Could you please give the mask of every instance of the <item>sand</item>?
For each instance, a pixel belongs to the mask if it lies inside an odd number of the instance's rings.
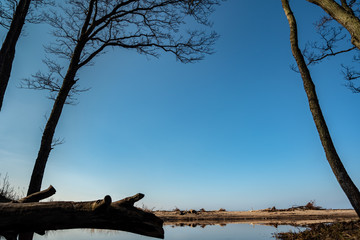
[[[211,211],[191,213],[185,212],[182,213],[173,211],[155,211],[154,214],[164,220],[164,225],[186,225],[190,226],[203,225],[212,225],[217,224],[221,225],[235,223],[257,224],[266,225],[289,225],[300,226],[318,223],[328,223],[340,221],[347,221],[360,220],[354,210],[342,209],[331,210],[327,209],[325,210],[305,210],[283,211],[269,211],[265,210],[245,211]]]

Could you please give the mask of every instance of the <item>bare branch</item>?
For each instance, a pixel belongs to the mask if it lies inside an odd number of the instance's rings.
[[[0,26],[5,27],[3,28],[9,29],[12,20],[16,9],[17,3],[17,1],[15,0],[6,0],[0,2]]]
[[[356,70],[356,68],[343,65],[342,66],[343,70],[342,71],[343,74],[345,79],[347,82],[345,85],[354,93],[360,93],[360,85],[356,85],[354,80],[356,80],[360,79],[360,71]]]
[[[54,5],[54,1],[50,0],[32,0],[30,6],[29,10],[26,17],[26,22],[31,23],[40,23],[44,21],[43,15],[41,9],[44,9],[49,6],[53,6]],[[0,3],[0,26],[4,27],[5,29],[9,29],[15,13],[16,8],[18,5],[19,0],[1,0]]]
[[[331,51],[328,53],[322,53],[322,55],[305,55],[307,59],[307,63],[308,65],[312,65],[317,63],[323,60],[328,57],[335,56],[340,54],[349,52],[357,49],[354,45],[353,47],[352,47],[348,49],[337,51],[338,52]],[[305,53],[304,51],[303,53]]]
[[[329,15],[322,17],[315,25],[320,39],[314,42],[307,43],[302,53],[306,60],[308,66],[317,64],[318,63],[325,59],[347,53],[354,53],[353,58],[355,62],[359,63],[358,55],[360,50],[353,44],[352,37],[348,31],[345,32],[344,26],[340,25],[339,22]],[[354,92],[360,92],[355,83],[359,78],[360,71],[357,71],[355,67],[346,66],[342,63],[342,72],[346,81],[346,86]],[[341,7],[347,11],[351,15],[359,19],[360,11],[360,2],[355,0],[340,0]]]
[[[31,78],[26,78],[21,81],[19,88],[38,90],[46,90],[50,93],[48,97],[50,99],[55,100],[57,95],[61,88],[62,80],[65,76],[64,69],[60,64],[49,58],[42,61],[47,65],[48,69],[48,73],[43,73],[39,71],[35,74],[33,74]],[[90,88],[80,88],[78,84],[75,84],[71,90],[69,94],[67,99],[66,104],[74,105],[78,102],[75,96],[83,92],[90,90]]]
[[[51,147],[53,150],[56,146],[61,145],[65,143],[65,140],[63,139],[58,138],[54,138],[51,145]]]
[[[219,4],[221,0],[188,1],[180,0],[169,0],[163,1],[157,0],[149,1],[129,0],[121,2],[115,1],[93,0],[86,5],[84,1],[80,1],[72,2],[75,8],[71,8],[61,7],[66,17],[64,17],[55,12],[46,15],[49,23],[56,29],[52,33],[57,37],[57,41],[46,48],[47,52],[70,60],[74,49],[79,43],[84,44],[78,68],[90,64],[93,59],[100,54],[109,46],[113,47],[116,46],[124,48],[135,49],[142,54],[158,57],[160,50],[174,54],[178,60],[185,63],[201,60],[205,55],[213,53],[212,47],[218,35],[214,33],[209,34],[203,31],[183,31],[180,34],[180,26],[184,24],[184,19],[186,15],[193,16],[200,24],[210,25],[206,17],[213,11],[214,6]],[[77,25],[78,21],[83,21],[82,27]],[[64,19],[71,18],[71,24]]]

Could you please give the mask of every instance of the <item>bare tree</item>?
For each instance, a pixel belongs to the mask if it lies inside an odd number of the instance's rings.
[[[4,97],[10,76],[13,60],[14,60],[16,44],[20,36],[22,30],[23,24],[24,26],[26,16],[28,12],[31,0],[20,0],[18,4],[14,0],[10,2],[14,8],[16,7],[8,32],[0,50],[0,110],[1,110]],[[7,21],[8,23],[11,16],[3,8],[1,12],[1,17],[3,17],[2,26],[7,26]]]
[[[334,145],[320,106],[313,81],[305,60],[298,45],[297,25],[296,20],[291,10],[288,0],[282,0],[282,5],[288,20],[290,28],[290,40],[292,52],[295,59],[302,78],[305,91],[307,95],[310,109],[326,155],[326,157],[331,167],[334,174],[343,190],[347,196],[359,217],[360,217],[360,194],[358,189],[353,182],[345,169],[339,156],[338,155]]]
[[[48,73],[39,72],[31,78],[24,81],[22,86],[35,89],[46,89],[56,94],[51,96],[55,101],[50,115],[43,132],[41,144],[31,178],[28,194],[36,192],[40,190],[45,168],[50,152],[55,130],[65,103],[78,92],[83,90],[78,87],[78,71],[83,67],[90,64],[94,58],[110,47],[117,47],[136,50],[138,53],[158,57],[161,51],[171,53],[181,62],[189,63],[201,60],[204,56],[213,52],[212,46],[218,37],[216,33],[196,30],[188,30],[184,29],[186,17],[192,17],[199,24],[206,27],[211,25],[207,18],[213,11],[215,6],[220,4],[221,0],[95,0],[70,0],[60,6],[61,11],[53,11],[46,15],[47,20],[54,29],[53,33],[56,38],[56,42],[46,48],[47,52],[57,57],[65,59],[69,63],[66,68],[53,60],[47,59],[46,63],[49,69]]]
[[[31,6],[36,7],[46,2],[42,0],[2,0],[0,3],[0,25],[8,30],[7,34],[0,50],[0,112],[1,110],[5,93],[11,73],[12,65],[14,59],[16,46],[18,40],[21,34],[26,19],[30,12],[31,17],[27,19],[31,22],[36,22],[41,21],[41,16],[36,14],[32,14]],[[48,1],[49,4],[52,1]]]

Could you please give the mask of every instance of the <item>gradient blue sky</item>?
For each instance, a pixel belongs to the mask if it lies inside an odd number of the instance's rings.
[[[258,209],[274,206],[281,208],[304,204],[313,199],[319,205],[330,208],[347,208],[351,207],[335,179],[325,158],[308,106],[301,78],[288,67],[293,61],[290,49],[288,24],[279,1],[228,0],[211,16],[214,23],[213,29],[221,35],[215,47],[217,52],[197,64],[180,64],[173,56],[164,54],[158,59],[142,56],[133,51],[118,49],[96,59],[95,65],[81,70],[80,85],[93,89],[80,95],[78,105],[65,107],[55,136],[65,139],[65,143],[55,148],[50,156],[44,177],[43,188],[51,184],[57,189],[54,200],[85,200],[98,199],[109,193],[115,200],[142,191],[146,196],[141,204],[158,209],[193,208],[240,210]],[[42,45],[50,41],[48,30],[44,25],[27,25],[18,46],[12,75],[0,117],[0,173],[9,175],[11,183],[25,192],[27,187],[40,142],[46,116],[51,112],[52,101],[45,98],[48,93],[18,88],[20,80],[44,68],[42,61],[44,54]],[[350,56],[336,58],[311,68],[323,111],[339,154],[355,183],[360,186],[359,136],[360,130],[360,95],[354,94],[344,86],[339,64]],[[322,13],[318,8],[303,0],[292,2],[294,13],[298,19],[301,44],[316,37],[313,24]],[[0,36],[4,39],[4,30]]]

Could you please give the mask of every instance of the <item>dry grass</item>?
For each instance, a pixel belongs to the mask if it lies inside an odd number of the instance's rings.
[[[352,222],[341,222],[330,224],[318,224],[310,226],[309,225],[309,229],[302,232],[291,232],[293,231],[282,233],[278,233],[274,235],[276,239],[289,240],[333,240],[331,239],[338,240],[356,240],[360,239],[360,221],[354,221]]]
[[[11,186],[9,182],[9,178],[7,174],[3,177],[2,177],[0,173],[0,202],[9,202],[13,200],[16,200],[20,198],[16,191],[15,191],[14,187]]]
[[[149,207],[144,205],[143,203],[142,206],[143,207],[139,208],[145,212],[153,213],[155,211],[155,207],[149,208]]]

